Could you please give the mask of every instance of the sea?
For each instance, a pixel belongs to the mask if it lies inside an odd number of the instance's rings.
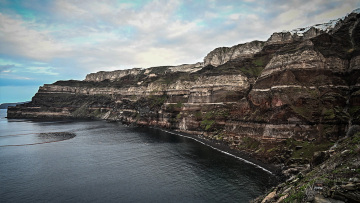
[[[37,121],[21,119],[6,119],[6,110],[0,109],[0,202],[143,202],[248,202],[270,189],[277,181],[276,176],[265,169],[205,145],[196,141],[182,136],[157,129],[141,127],[129,127],[117,122],[65,120]]]

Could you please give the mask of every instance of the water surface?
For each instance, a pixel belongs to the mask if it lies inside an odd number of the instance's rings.
[[[150,202],[246,202],[262,194],[276,182],[274,176],[257,167],[203,145],[192,140],[155,129],[126,127],[118,123],[108,123],[104,121],[55,121],[39,122],[17,119],[5,119],[4,110],[1,110],[0,129],[0,202]]]

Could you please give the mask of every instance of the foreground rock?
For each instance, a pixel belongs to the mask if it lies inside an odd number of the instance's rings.
[[[338,141],[335,146],[325,152],[330,155],[324,162],[308,170],[293,176],[281,184],[276,187],[265,196],[254,201],[255,202],[332,202],[336,203],[347,202],[360,202],[360,132],[357,132],[356,134],[350,137],[346,137]]]

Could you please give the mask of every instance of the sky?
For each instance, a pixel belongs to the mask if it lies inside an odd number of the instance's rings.
[[[50,84],[58,80],[83,80],[88,73],[132,68],[137,67],[146,68],[155,66],[189,64],[203,61],[205,55],[217,47],[230,46],[255,40],[267,40],[273,32],[278,32],[321,23],[344,16],[360,6],[360,1],[356,0],[207,0],[83,0],[0,0],[0,103],[30,101],[41,85]]]

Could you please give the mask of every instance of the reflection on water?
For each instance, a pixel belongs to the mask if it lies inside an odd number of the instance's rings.
[[[49,132],[47,133],[39,133],[38,136],[39,139],[45,142],[57,141],[61,141],[73,138],[77,135],[75,133],[67,132]]]
[[[166,133],[156,129],[126,127],[117,123],[107,123],[102,121],[76,122],[61,122],[57,121],[37,122],[22,120],[11,121],[0,117],[0,145],[26,143],[45,142],[53,140],[63,141],[36,145],[5,147],[0,147],[0,202],[149,202],[246,202],[262,194],[276,183],[276,178],[265,171],[219,152],[189,139]]]
[[[57,142],[67,140],[75,137],[76,135],[75,133],[67,132],[48,132],[46,133],[30,133],[20,134],[4,135],[0,135],[0,147],[22,146],[29,145],[45,144],[46,143]]]

